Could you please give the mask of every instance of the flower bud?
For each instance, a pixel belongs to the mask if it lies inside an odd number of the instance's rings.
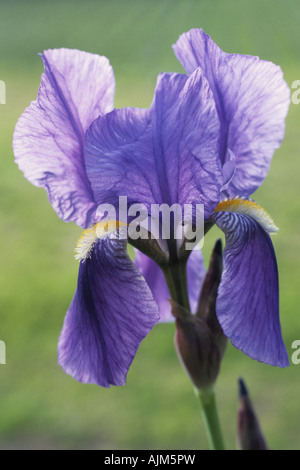
[[[209,388],[215,381],[219,371],[220,359],[220,353],[213,336],[208,327],[203,320],[191,315],[188,318],[184,309],[173,301],[171,301],[172,311],[176,319],[175,348],[180,361],[190,379],[197,389],[201,390]]]
[[[239,378],[239,405],[238,410],[237,433],[237,442],[239,450],[267,450],[267,445],[261,430],[259,422],[249,396],[247,389],[243,380]]]
[[[216,244],[211,257],[210,264],[203,285],[200,297],[198,309],[195,315],[192,314],[172,300],[170,301],[173,314],[176,320],[175,346],[179,359],[193,384],[199,390],[205,390],[211,388],[215,382],[219,372],[222,358],[226,347],[227,339],[223,333],[216,316],[215,307],[218,288],[220,282],[222,271],[222,247],[220,239]]]

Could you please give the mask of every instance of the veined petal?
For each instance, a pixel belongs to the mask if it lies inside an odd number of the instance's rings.
[[[279,292],[277,263],[272,243],[268,232],[253,218],[243,213],[218,211],[213,213],[212,219],[225,234],[226,238],[226,244],[224,252],[224,267],[217,298],[216,309],[217,316],[225,335],[229,337],[233,345],[252,358],[262,362],[276,366],[284,367],[289,364],[288,358],[281,334],[279,315]]]
[[[188,77],[178,74],[161,74],[158,78],[154,100],[152,106],[153,140],[155,165],[158,170],[158,178],[164,202],[171,204],[175,203],[186,204],[204,204],[205,216],[214,208],[214,203],[219,196],[220,187],[222,183],[221,167],[218,160],[218,148],[219,124],[212,93],[202,70],[198,69]]]
[[[184,204],[193,203],[204,204],[207,215],[211,212],[219,199],[219,191],[223,180],[217,152],[218,148],[219,123],[212,95],[207,82],[201,71],[197,70],[191,77],[180,74],[161,74],[158,79],[154,100],[150,111],[128,108],[117,110],[95,120],[87,132],[85,159],[87,171],[98,204],[105,202],[116,204],[118,197],[126,195],[129,203],[158,204],[166,203],[171,205],[175,203]]]
[[[247,215],[253,219],[264,229],[269,233],[273,233],[279,231],[271,217],[265,209],[261,207],[258,203],[250,199],[236,197],[227,199],[220,202],[215,209],[214,212],[230,212]]]
[[[232,196],[237,195],[248,196],[255,191],[266,177],[274,151],[279,147],[284,135],[285,121],[290,101],[290,91],[280,68],[272,63],[255,57],[237,54],[229,54],[222,51],[202,29],[193,29],[180,36],[173,48],[177,57],[188,73],[192,73],[196,68],[200,66],[206,77],[213,93],[221,125],[219,149],[222,164],[226,163],[228,156],[228,150],[232,151],[236,158],[236,168],[235,173],[228,187],[228,194]]]
[[[97,241],[93,249],[91,257],[80,263],[77,290],[66,316],[58,347],[58,357],[59,363],[66,372],[78,381],[85,383],[94,383],[106,387],[125,384],[127,372],[141,342],[159,319],[158,309],[151,292],[144,279],[127,255],[126,242],[108,237]]]
[[[111,113],[110,113],[95,120],[86,133],[85,146],[85,160],[88,176],[91,183],[97,204],[108,203],[117,205],[119,196],[127,196],[129,204],[139,203],[148,205],[154,202],[158,196],[155,192],[156,184],[156,179],[153,165],[149,111],[145,109],[133,108],[114,109]]]
[[[45,72],[42,76],[37,99],[24,112],[17,122],[14,134],[13,146],[16,162],[28,180],[33,184],[46,189],[50,202],[60,218],[66,221],[73,221],[83,227],[90,225],[91,214],[95,209],[95,203],[90,183],[87,177],[83,155],[83,145],[84,133],[92,121],[100,114],[104,114],[112,109],[114,92],[114,79],[113,72],[108,60],[104,57],[76,50],[62,49],[46,50],[42,56]]]
[[[112,236],[117,232],[120,234],[124,230],[127,239],[127,224],[114,220],[103,220],[96,223],[87,228],[82,234],[77,243],[75,249],[75,257],[77,260],[84,261],[88,258],[90,258],[95,245],[99,239],[103,239]]]
[[[174,321],[174,317],[171,312],[170,300],[170,294],[162,271],[158,265],[150,258],[136,249],[136,256],[134,262],[137,267],[144,277],[152,292],[155,300],[159,308],[161,322],[169,322]],[[202,284],[205,274],[205,270],[203,258],[201,250],[196,247],[191,253],[188,259],[187,266],[187,274],[188,290],[191,309],[192,313],[196,311]]]

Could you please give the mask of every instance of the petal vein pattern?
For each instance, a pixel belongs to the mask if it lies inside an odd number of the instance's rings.
[[[287,353],[282,339],[279,315],[279,293],[277,264],[273,246],[269,235],[265,229],[255,220],[247,215],[231,212],[214,212],[212,218],[220,229],[224,231],[226,239],[226,244],[224,252],[224,266],[216,304],[216,310],[219,321],[225,335],[229,337],[233,345],[252,358],[262,362],[276,366],[284,367],[289,364]]]
[[[76,50],[58,49],[45,51],[42,57],[44,62],[45,72],[42,76],[37,99],[24,112],[17,122],[14,134],[13,145],[16,162],[28,180],[33,184],[46,189],[50,202],[60,218],[67,222],[72,221],[84,228],[90,225],[96,207],[90,183],[86,174],[83,152],[84,140],[84,134],[87,128],[94,119],[112,109],[114,92],[114,78],[112,69],[107,58]]]
[[[235,155],[236,165],[236,170],[228,189],[228,196],[240,195],[247,197],[253,193],[261,184],[267,175],[274,152],[280,145],[284,135],[286,117],[290,102],[290,90],[283,78],[282,70],[274,64],[250,55],[224,53],[202,29],[193,29],[181,35],[173,48],[178,59],[189,74],[193,73],[196,68],[200,67],[208,81],[213,94],[221,126],[219,144],[219,157],[222,165],[226,163],[230,151]]]
[[[205,78],[199,69],[190,78],[180,74],[161,74],[158,79],[154,100],[150,111],[128,108],[117,110],[95,121],[86,133],[85,157],[87,172],[98,204],[106,203],[117,204],[119,196],[128,196],[128,204],[143,203],[149,209],[150,204],[190,204],[194,203],[205,204],[206,216],[213,210],[219,200],[219,193],[223,180],[221,168],[217,156],[217,149],[219,124],[212,96]]]
[[[97,241],[91,257],[80,263],[77,288],[74,298],[66,316],[58,347],[58,353],[59,363],[65,371],[77,380],[84,383],[94,383],[106,387],[113,385],[124,385],[128,370],[139,346],[142,341],[159,319],[158,309],[152,294],[143,277],[127,255],[125,242],[108,237]],[[137,307],[137,297],[139,302]]]

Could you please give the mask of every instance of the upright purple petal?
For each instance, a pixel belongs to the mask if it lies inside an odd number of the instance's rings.
[[[150,119],[148,110],[135,108],[116,109],[110,113],[95,120],[86,133],[85,161],[88,175],[97,204],[108,203],[117,205],[119,196],[127,196],[129,204],[140,203],[148,206],[161,196],[156,192],[157,188],[155,171],[153,167],[153,157],[152,152]]]
[[[41,78],[41,83],[37,98],[24,112],[17,122],[14,134],[13,147],[17,164],[24,173],[25,177],[33,184],[46,189],[50,202],[60,218],[66,221],[71,220],[84,227],[89,225],[92,213],[96,207],[91,187],[86,174],[83,152],[84,133],[89,125],[100,114],[104,114],[112,109],[114,92],[114,78],[112,69],[107,58],[76,50],[62,49],[46,50],[42,56],[45,70]]]
[[[198,69],[190,78],[180,74],[161,74],[158,79],[154,100],[150,111],[128,108],[117,110],[95,120],[87,132],[85,157],[87,172],[98,204],[105,202],[115,204],[119,196],[127,196],[129,203],[157,204],[166,203],[170,205],[174,203],[184,204],[193,203],[205,204],[206,214],[210,213],[219,201],[219,191],[223,180],[217,152],[219,125],[212,94],[209,89],[207,81]]]
[[[218,318],[225,335],[229,337],[233,345],[252,358],[262,362],[276,366],[284,367],[289,364],[287,353],[282,339],[279,315],[279,298],[278,275],[276,259],[272,243],[269,234],[253,219],[247,215],[230,212],[215,212],[212,218],[224,232],[226,236],[226,244],[224,252],[224,268],[218,293],[216,308]]]
[[[155,164],[158,169],[159,182],[164,201],[170,205],[175,202],[182,204],[193,203],[203,204],[206,217],[212,211],[219,196],[220,185],[222,181],[221,168],[217,156],[217,147],[219,131],[219,123],[212,94],[207,81],[201,70],[197,69],[187,80],[184,75],[174,74],[161,74],[158,79],[154,101],[152,107],[154,156]]]
[[[144,277],[153,294],[155,300],[159,308],[160,318],[160,322],[170,322],[174,320],[174,317],[171,312],[171,307],[169,302],[170,294],[162,271],[158,265],[150,258],[136,249],[136,256],[134,262],[137,267]],[[203,258],[201,250],[196,247],[191,253],[188,259],[187,266],[187,274],[188,290],[191,309],[192,313],[196,311],[202,284],[205,274],[205,270]]]
[[[59,363],[66,372],[78,381],[85,383],[95,383],[101,386],[108,387],[112,385],[124,385],[128,370],[139,346],[142,341],[159,319],[158,309],[151,292],[144,279],[127,255],[125,242],[120,240],[108,238],[97,242],[91,257],[80,264],[77,289],[75,296],[66,316],[58,347],[58,355]]]
[[[213,93],[221,125],[219,148],[222,165],[229,159],[228,149],[234,153],[236,160],[236,171],[228,187],[228,195],[248,196],[256,190],[266,177],[274,151],[279,147],[284,136],[285,120],[290,100],[290,92],[279,67],[270,62],[261,60],[257,57],[235,54],[229,54],[222,51],[202,29],[193,29],[180,36],[177,42],[173,47],[176,55],[188,73],[192,73],[196,68],[200,66],[206,77]]]

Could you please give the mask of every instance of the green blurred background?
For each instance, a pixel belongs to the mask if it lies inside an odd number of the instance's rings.
[[[0,365],[0,449],[207,449],[207,443],[199,407],[191,387],[176,357],[173,344],[174,325],[157,325],[143,342],[129,372],[126,387],[106,389],[78,383],[64,373],[57,364],[56,348],[65,313],[75,291],[78,265],[73,256],[73,248],[81,231],[77,226],[60,221],[49,203],[45,192],[28,183],[14,163],[11,146],[14,127],[18,117],[36,96],[43,65],[38,54],[47,48],[67,47],[80,49],[108,56],[114,69],[117,83],[116,106],[150,106],[157,74],[163,71],[183,71],[170,48],[181,33],[193,27],[202,27],[225,51],[257,55],[281,65],[290,87],[294,80],[300,79],[300,0],[183,0],[19,1],[0,1],[0,79],[5,81],[7,89],[6,104],[0,106],[0,141],[1,245],[0,339],[6,343],[7,365]],[[254,197],[273,217],[280,230],[273,239],[278,259],[280,278],[281,321],[284,340],[290,357],[292,341],[300,338],[299,302],[300,298],[299,230],[300,226],[299,178],[300,162],[300,106],[291,104],[288,117],[284,142],[276,153],[267,179]],[[269,445],[274,449],[300,449],[300,365],[292,365],[284,370],[257,363],[229,345],[223,363],[216,390],[227,449],[235,449],[237,398],[237,380],[241,375],[247,383]],[[213,228],[205,241],[204,251],[207,263],[212,246],[221,233]]]

